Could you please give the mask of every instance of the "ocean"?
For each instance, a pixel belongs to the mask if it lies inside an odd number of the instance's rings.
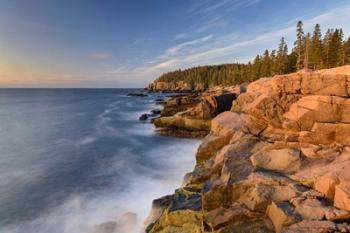
[[[140,122],[138,118],[141,114],[158,107],[154,102],[158,94],[151,94],[146,97],[127,97],[127,93],[137,91],[134,89],[0,89],[0,232],[7,233],[72,233],[87,232],[93,225],[117,220],[120,215],[129,211],[138,214],[138,233],[151,207],[152,200],[173,192],[175,188],[180,186],[184,174],[192,169],[195,162],[194,153],[199,144],[198,140],[167,137],[157,135],[152,124]]]

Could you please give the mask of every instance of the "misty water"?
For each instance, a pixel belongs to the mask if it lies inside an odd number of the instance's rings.
[[[156,94],[145,97],[126,97],[127,93],[135,90],[121,89],[0,89],[0,232],[11,233],[23,232],[32,233],[68,233],[87,232],[90,226],[108,221],[114,221],[123,213],[129,211],[137,213],[139,229],[148,213],[153,199],[172,192],[181,184],[183,175],[192,169],[194,162],[194,153],[199,143],[198,140],[183,139],[160,136],[153,132],[153,124],[138,122],[139,115],[157,107],[154,103]]]

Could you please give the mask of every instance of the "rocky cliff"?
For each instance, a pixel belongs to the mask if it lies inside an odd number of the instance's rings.
[[[169,135],[195,137],[203,137],[209,133],[211,125],[211,120],[220,113],[228,110],[232,107],[232,103],[240,91],[240,87],[234,88],[221,88],[217,88],[208,90],[200,94],[194,94],[174,97],[167,101],[161,113],[161,117],[154,120],[153,122],[158,129],[157,131]]]
[[[221,113],[211,121],[211,130],[209,135],[205,137],[196,154],[196,165],[193,171],[185,176],[183,186],[176,190],[174,194],[155,201],[157,210],[150,220],[147,232],[155,233],[178,232],[186,233],[213,232],[221,233],[232,232],[282,232],[286,233],[303,232],[350,232],[350,66],[334,69],[311,72],[302,72],[268,78],[263,78],[248,85],[247,92],[240,94],[233,104],[231,110]]]
[[[153,92],[201,92],[206,90],[206,89],[203,84],[198,83],[192,84],[183,81],[171,82],[157,81],[152,82],[154,83],[149,84],[146,88],[146,90]]]

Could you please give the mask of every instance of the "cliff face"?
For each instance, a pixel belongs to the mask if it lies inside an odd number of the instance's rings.
[[[220,114],[211,121],[211,130],[198,149],[196,156],[196,165],[193,171],[185,176],[183,187],[176,190],[174,195],[166,197],[168,201],[160,210],[148,228],[147,232],[180,232],[184,233],[205,232],[288,232],[350,232],[350,66],[335,69],[312,72],[303,72],[261,79],[249,85],[246,93],[240,94],[234,102],[231,110]]]

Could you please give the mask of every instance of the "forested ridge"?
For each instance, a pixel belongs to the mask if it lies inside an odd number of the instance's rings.
[[[160,76],[156,81],[175,82],[180,81],[184,81],[191,84],[200,83],[207,87],[219,85],[233,85],[253,81],[261,77],[269,77],[278,74],[288,74],[303,69],[316,70],[335,67],[350,64],[350,38],[344,39],[343,29],[339,28],[327,30],[324,36],[322,36],[320,25],[316,24],[312,33],[304,33],[302,21],[298,21],[296,29],[296,39],[293,47],[290,52],[283,36],[277,48],[271,51],[266,49],[263,54],[256,56],[252,61],[247,64],[238,63],[204,66],[200,66],[182,70],[178,70],[166,73]]]

